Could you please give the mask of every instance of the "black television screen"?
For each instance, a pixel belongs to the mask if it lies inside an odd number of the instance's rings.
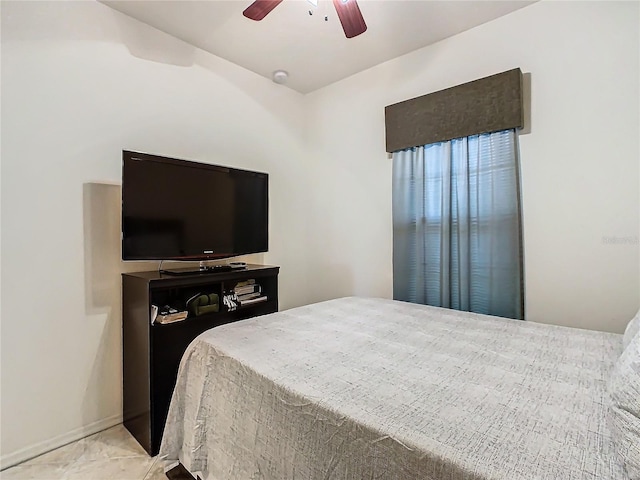
[[[128,151],[123,151],[122,196],[122,260],[200,260],[222,258],[251,253],[266,252],[268,248],[268,174]]]

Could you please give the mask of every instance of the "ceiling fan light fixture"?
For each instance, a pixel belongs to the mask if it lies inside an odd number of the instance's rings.
[[[277,84],[284,84],[287,82],[288,78],[288,72],[287,72],[283,70],[277,70],[273,72],[272,77],[273,82]]]

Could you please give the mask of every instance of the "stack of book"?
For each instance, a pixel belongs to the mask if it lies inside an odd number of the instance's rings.
[[[174,308],[168,305],[165,305],[161,307],[155,305],[151,305],[151,324],[157,323],[162,324],[167,324],[181,321],[186,319],[188,315],[188,311],[181,311]]]
[[[261,286],[255,282],[255,279],[245,280],[235,285],[234,291],[237,302],[239,306],[244,306],[265,301],[267,300],[267,296],[262,294]]]

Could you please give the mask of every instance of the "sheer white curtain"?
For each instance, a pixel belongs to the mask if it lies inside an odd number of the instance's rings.
[[[393,255],[394,299],[519,319],[523,319],[521,229],[518,177],[517,138],[514,129],[488,134],[478,135],[401,151],[393,153]]]

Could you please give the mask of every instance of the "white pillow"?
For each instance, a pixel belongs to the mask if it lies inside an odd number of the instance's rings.
[[[640,309],[636,314],[634,318],[629,321],[625,330],[623,338],[623,350],[631,343],[632,338],[640,331]]]
[[[624,467],[629,478],[633,480],[640,480],[640,332],[636,332],[614,367],[609,386],[611,396],[610,421],[613,441],[618,458]]]

